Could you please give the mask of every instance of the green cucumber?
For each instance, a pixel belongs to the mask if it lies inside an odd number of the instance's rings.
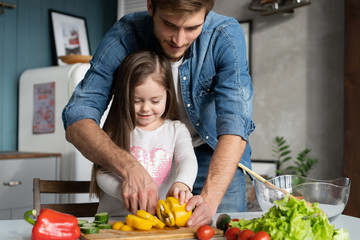
[[[99,228],[97,227],[80,227],[81,232],[85,234],[92,234],[99,233]]]
[[[102,224],[106,224],[109,222],[107,221],[100,221],[94,220],[93,223],[97,225],[95,226]]]
[[[100,224],[96,226],[100,229],[111,229],[112,227],[112,225],[110,224]]]
[[[84,219],[78,219],[78,226],[82,226],[87,223],[88,223],[88,221]]]
[[[98,225],[95,223],[85,223],[81,226],[84,227],[95,227]]]
[[[99,224],[104,223],[108,223],[109,217],[109,213],[107,212],[100,212],[102,213],[97,213],[95,214],[95,218],[94,222],[97,223],[99,222]]]

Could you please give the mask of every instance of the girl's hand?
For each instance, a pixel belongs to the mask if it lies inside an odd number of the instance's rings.
[[[167,195],[167,197],[172,196],[178,199],[180,204],[187,203],[189,200],[193,195],[187,185],[180,182],[175,182],[171,187],[168,192]]]

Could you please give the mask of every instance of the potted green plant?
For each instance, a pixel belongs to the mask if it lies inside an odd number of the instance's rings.
[[[291,154],[290,146],[286,144],[285,138],[277,136],[273,140],[272,149],[273,155],[277,160],[279,164],[279,168],[277,171],[277,176],[286,174],[295,175],[299,175],[307,178],[309,172],[312,168],[319,160],[314,158],[309,157],[310,149],[306,148],[298,153],[296,160],[294,162],[295,165],[290,165],[284,168],[284,163],[289,161],[292,159]]]

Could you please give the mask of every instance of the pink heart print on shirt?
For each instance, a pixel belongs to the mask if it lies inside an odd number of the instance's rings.
[[[132,146],[130,149],[131,154],[140,162],[153,178],[158,187],[161,185],[167,176],[171,168],[172,160],[172,153],[168,153],[165,149],[161,148],[152,148],[149,152],[141,147],[137,146]]]

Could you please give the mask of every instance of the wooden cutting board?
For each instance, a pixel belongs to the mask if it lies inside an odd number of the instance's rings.
[[[198,227],[188,228],[184,227],[180,228],[174,228],[166,227],[163,229],[152,229],[148,231],[135,230],[133,231],[123,231],[111,229],[100,229],[99,233],[95,234],[81,234],[81,240],[98,240],[102,239],[111,240],[126,240],[143,239],[141,240],[150,239],[196,239],[196,232]],[[213,228],[215,232],[214,237],[220,237],[224,235],[223,231],[219,229]]]

